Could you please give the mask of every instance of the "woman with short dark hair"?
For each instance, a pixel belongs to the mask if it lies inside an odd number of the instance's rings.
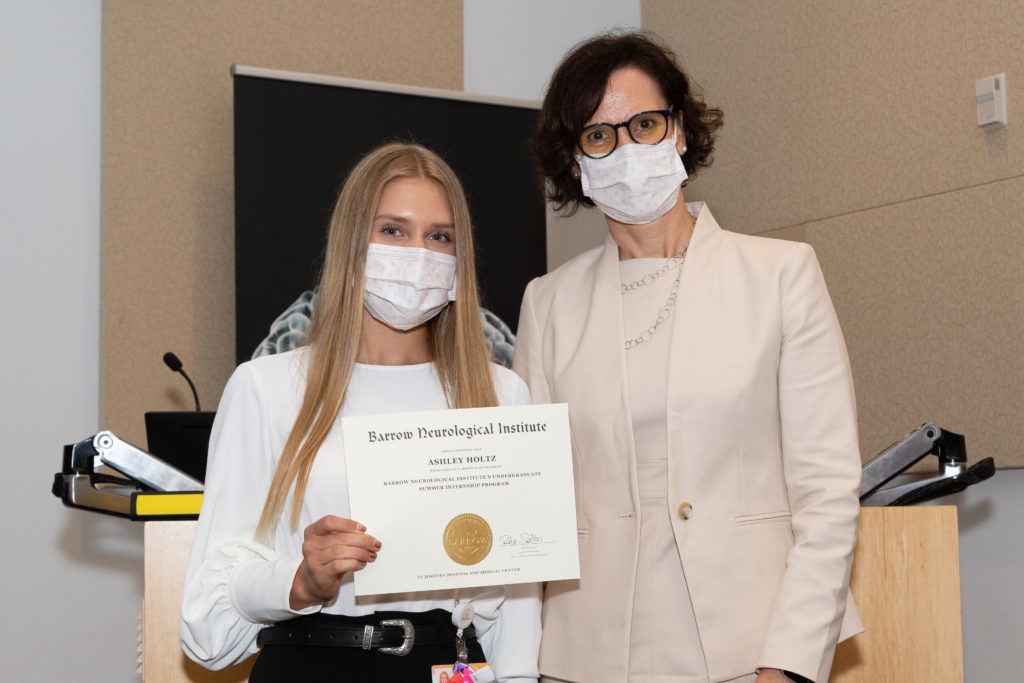
[[[554,74],[546,94],[532,148],[540,169],[547,181],[548,197],[556,210],[575,212],[578,206],[593,207],[596,202],[581,188],[578,158],[580,151],[580,133],[604,99],[607,82],[613,73],[625,68],[638,70],[654,81],[662,95],[663,102],[680,124],[680,156],[689,175],[711,164],[715,134],[724,121],[721,109],[710,107],[692,90],[688,77],[679,67],[672,53],[643,33],[600,36],[578,45],[563,61]]]
[[[836,642],[862,629],[847,588],[859,510],[860,462],[852,381],[844,341],[813,250],[807,245],[722,231],[704,203],[685,204],[682,185],[710,162],[723,112],[705,104],[669,50],[647,34],[601,35],[574,48],[554,73],[543,106],[533,147],[553,206],[571,213],[581,206],[596,206],[606,216],[608,241],[529,284],[524,296],[514,366],[526,380],[536,401],[568,402],[572,424],[582,578],[577,582],[554,582],[546,587],[540,672],[553,681],[680,683],[827,680]]]

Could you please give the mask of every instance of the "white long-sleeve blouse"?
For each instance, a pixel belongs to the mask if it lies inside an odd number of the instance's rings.
[[[300,407],[304,390],[308,348],[247,361],[236,369],[224,390],[211,434],[204,500],[186,574],[180,629],[181,645],[188,656],[209,669],[220,669],[255,654],[257,631],[268,625],[313,612],[358,616],[380,611],[421,612],[439,608],[452,611],[457,599],[471,601],[475,610],[474,623],[481,645],[501,682],[536,680],[540,630],[540,587],[536,584],[355,598],[351,574],[344,581],[335,600],[295,612],[288,604],[293,579],[301,560],[304,528],[327,514],[349,517],[346,472],[340,423],[328,435],[315,460],[296,529],[290,529],[286,513],[275,530],[272,547],[255,541],[255,531],[279,456]],[[448,404],[432,363],[402,366],[355,365],[341,415],[348,416],[445,409]],[[493,375],[500,405],[520,405],[532,402],[526,384],[508,369],[493,365]]]

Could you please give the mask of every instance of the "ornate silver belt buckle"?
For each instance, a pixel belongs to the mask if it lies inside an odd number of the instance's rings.
[[[415,631],[414,627],[410,621],[406,619],[390,619],[379,622],[381,627],[392,626],[401,627],[403,631],[403,643],[397,647],[382,647],[378,648],[379,652],[392,655],[404,656],[410,653],[413,647],[415,640]]]

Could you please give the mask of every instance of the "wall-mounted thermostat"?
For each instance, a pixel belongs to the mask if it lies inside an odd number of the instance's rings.
[[[976,81],[976,95],[977,121],[979,126],[1005,126],[1007,122],[1006,91],[1006,83],[1005,72],[997,75],[988,77]]]

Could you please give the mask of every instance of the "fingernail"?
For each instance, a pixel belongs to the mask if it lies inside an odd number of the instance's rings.
[[[362,532],[366,531],[366,527],[364,525],[357,523],[357,529],[361,532]]]
[[[381,543],[378,541],[376,541],[374,545],[379,550],[381,547]]]

